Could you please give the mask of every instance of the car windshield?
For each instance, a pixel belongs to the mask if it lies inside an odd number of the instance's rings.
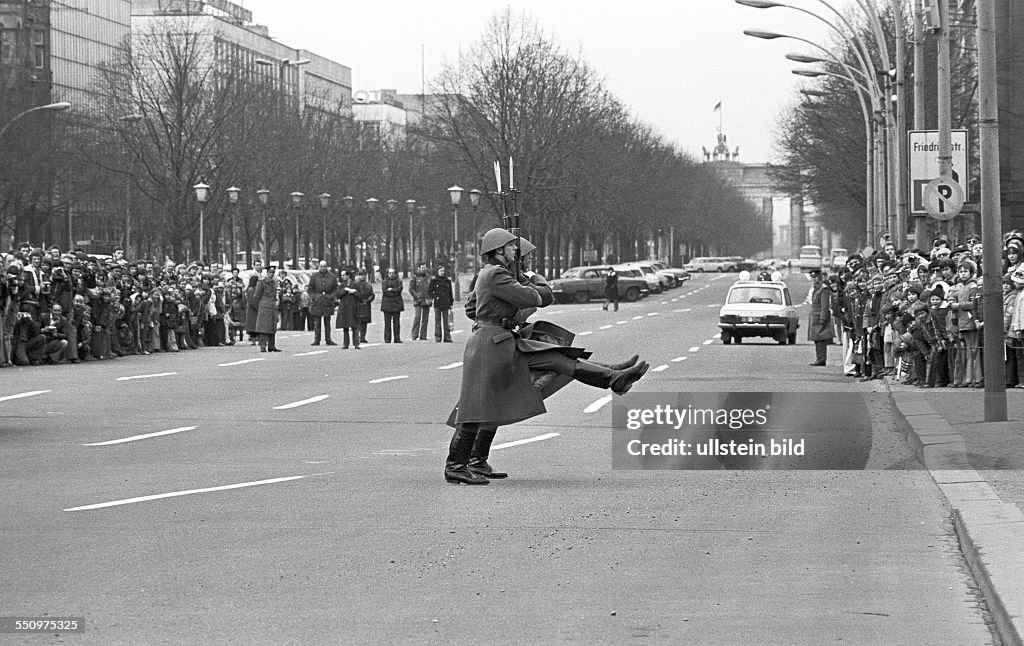
[[[580,269],[570,269],[565,271],[561,276],[562,279],[579,278],[580,276]]]
[[[783,304],[783,296],[781,290],[773,288],[752,286],[748,287],[738,287],[729,292],[728,303],[732,304],[743,303]]]

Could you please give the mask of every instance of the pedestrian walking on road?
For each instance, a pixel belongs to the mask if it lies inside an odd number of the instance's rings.
[[[444,474],[446,482],[476,485],[489,483],[488,478],[468,468],[480,426],[493,427],[515,423],[546,412],[541,392],[532,385],[531,371],[551,371],[598,388],[609,388],[617,394],[624,394],[645,374],[649,366],[645,361],[625,370],[615,370],[580,359],[587,350],[522,338],[516,330],[515,316],[519,309],[548,306],[553,300],[553,295],[543,276],[536,274],[528,278],[514,267],[517,250],[517,237],[504,229],[489,230],[483,237],[480,249],[484,263],[474,292],[476,304],[473,332],[466,344],[458,409],[454,420],[455,430],[450,443]]]
[[[618,275],[613,266],[608,268],[608,272],[605,277],[604,295],[605,299],[602,309],[607,311],[609,304],[614,304],[614,311],[618,311],[619,307],[618,284]]]

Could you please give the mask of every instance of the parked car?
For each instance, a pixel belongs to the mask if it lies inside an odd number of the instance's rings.
[[[574,267],[566,270],[559,278],[549,281],[556,302],[568,302],[585,303],[594,298],[604,298],[605,278],[608,273],[609,265]],[[638,300],[648,289],[647,281],[643,278],[632,274],[633,270],[615,268],[619,275],[618,284],[619,299],[630,302]]]
[[[729,345],[734,339],[738,345],[745,337],[766,337],[775,339],[780,344],[795,344],[799,325],[799,319],[786,283],[779,281],[748,281],[737,281],[727,292],[725,304],[721,307],[719,315],[720,338],[724,344]]]
[[[676,280],[674,275],[670,272],[661,270],[655,267],[652,261],[635,261],[631,262],[623,263],[623,266],[635,267],[639,269],[646,275],[654,275],[658,278],[659,286],[658,292],[670,289],[676,286]]]
[[[615,266],[616,270],[620,275],[620,279],[624,276],[629,277],[638,278],[644,281],[646,285],[646,289],[648,293],[660,293],[664,290],[664,286],[660,277],[653,273],[646,273],[638,266],[632,266],[624,264]]]
[[[729,257],[694,257],[682,267],[689,272],[695,272],[699,273],[708,272],[726,272],[737,271],[734,260]]]
[[[824,266],[824,261],[820,247],[816,245],[806,245],[801,247],[799,258],[799,266],[802,271],[807,272],[816,269],[822,269]]]
[[[676,285],[679,285],[683,282],[691,279],[690,273],[684,269],[675,267],[671,267],[665,262],[659,260],[650,261],[654,268],[659,271],[665,271],[670,273],[674,276]]]

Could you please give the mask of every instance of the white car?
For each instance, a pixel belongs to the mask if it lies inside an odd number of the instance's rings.
[[[665,288],[662,278],[652,271],[645,271],[640,265],[629,263],[620,265],[616,265],[615,269],[621,276],[628,275],[641,278],[647,283],[649,293],[657,294],[662,292]]]
[[[738,345],[745,337],[766,337],[774,339],[780,344],[795,344],[799,325],[799,318],[787,285],[781,281],[762,281],[740,280],[730,287],[724,304],[720,310],[719,316],[720,338],[724,344],[730,344],[734,339]]]
[[[654,261],[634,261],[623,264],[627,266],[639,268],[645,275],[655,275],[658,279],[660,287],[660,292],[675,287],[677,283],[675,276],[672,272],[661,269],[655,266]]]

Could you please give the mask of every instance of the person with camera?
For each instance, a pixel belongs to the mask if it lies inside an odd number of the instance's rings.
[[[68,319],[64,314],[64,310],[62,305],[55,303],[47,314],[42,315],[41,330],[45,338],[45,343],[41,352],[44,363],[53,364],[61,364],[67,362],[66,351],[69,342],[67,336]]]
[[[12,365],[14,327],[17,321],[18,304],[16,298],[19,288],[21,269],[12,264],[0,276],[0,367],[6,367]]]

